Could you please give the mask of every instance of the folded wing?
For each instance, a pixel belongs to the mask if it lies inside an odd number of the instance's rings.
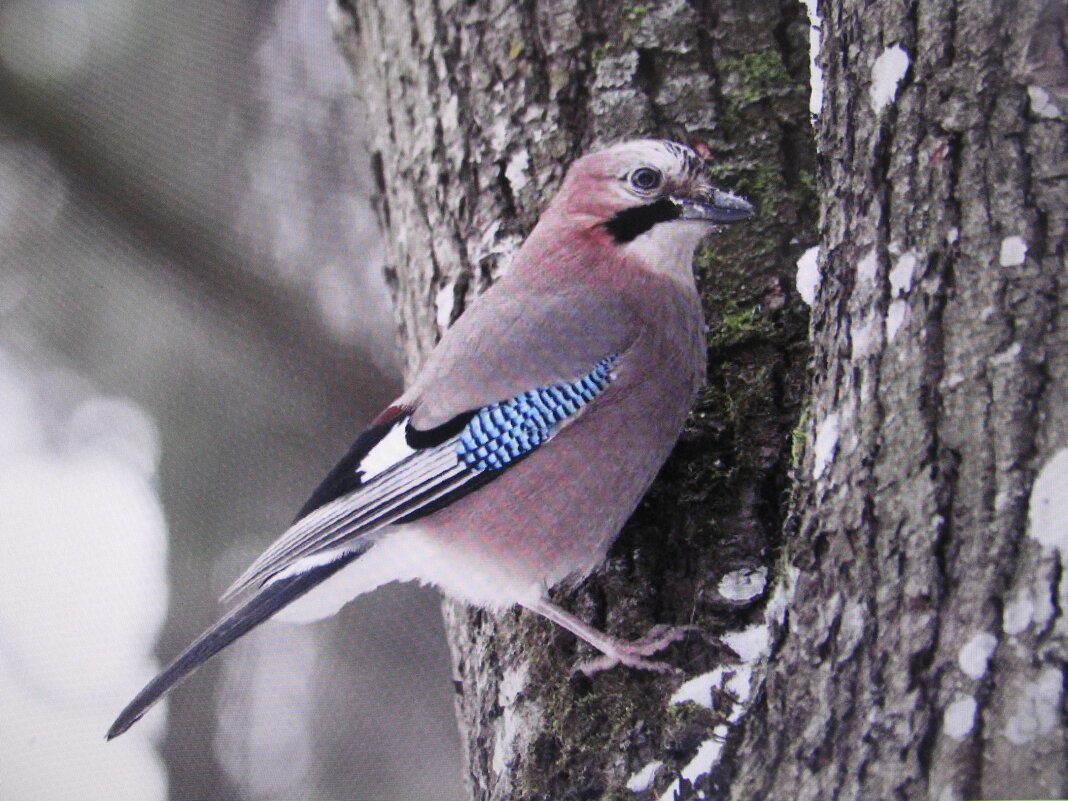
[[[170,689],[220,650],[320,584],[372,546],[374,533],[391,523],[406,522],[431,513],[487,483],[547,442],[560,427],[574,421],[611,382],[617,357],[611,354],[575,380],[530,390],[506,400],[464,413],[432,429],[420,430],[412,426],[410,410],[396,409],[362,435],[315,492],[291,527],[259,557],[226,593],[226,598],[251,590],[256,592],[202,635],[129,703],[108,732],[108,740],[124,732]]]
[[[339,493],[301,517],[247,569],[227,591],[225,599],[308,564],[320,564],[345,555],[350,550],[363,548],[368,537],[389,524],[413,520],[481,486],[546,442],[560,425],[570,421],[609,385],[616,355],[605,357],[586,374],[572,381],[531,390],[512,398],[461,415],[427,432],[414,428],[408,415],[395,419],[362,458],[349,465],[356,483],[350,489],[333,477]]]

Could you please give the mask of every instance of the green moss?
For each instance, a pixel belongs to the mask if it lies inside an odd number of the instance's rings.
[[[740,344],[756,336],[766,336],[773,332],[773,326],[763,313],[758,302],[751,305],[741,305],[736,299],[730,299],[724,302],[719,321],[710,325],[707,340],[710,348],[725,348]]]
[[[593,47],[591,54],[591,61],[594,66],[613,53],[616,48],[615,44],[611,42],[604,42]]]
[[[744,54],[739,58],[730,58],[722,59],[719,65],[721,74],[730,76],[723,90],[724,95],[736,102],[745,105],[753,104],[768,98],[781,96],[784,91],[792,91],[793,84],[786,70],[779,50],[769,49]]]
[[[708,377],[674,453],[609,554],[608,564],[569,597],[558,598],[571,611],[606,610],[609,632],[622,637],[642,636],[649,622],[687,621],[710,633],[745,622],[747,613],[717,603],[716,582],[729,565],[773,563],[780,549],[789,463],[803,446],[805,423],[798,421],[807,360],[807,309],[791,292],[797,255],[815,234],[815,161],[802,124],[783,125],[784,121],[807,121],[807,83],[790,78],[769,35],[767,51],[745,52],[748,43],[728,37],[717,44],[715,73],[718,78],[714,127],[693,133],[713,147],[715,181],[724,188],[744,194],[758,209],[751,220],[720,232],[697,256],[695,270],[708,324]],[[516,801],[563,797],[633,798],[621,785],[614,754],[656,754],[677,771],[721,720],[699,704],[667,705],[678,679],[616,670],[576,681],[567,671],[588,652],[545,622],[532,625],[525,651],[533,655],[531,679],[546,727],[528,764],[517,777]],[[634,31],[658,22],[649,3],[620,8],[610,39],[592,50],[592,67],[628,51]],[[664,656],[691,676],[710,669],[723,657],[711,642],[686,642]],[[659,576],[673,576],[671,592],[656,591]]]

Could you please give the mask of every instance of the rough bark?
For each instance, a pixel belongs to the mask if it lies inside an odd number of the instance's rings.
[[[779,279],[809,233],[805,188],[810,182],[803,96],[805,26],[794,4],[690,3],[605,8],[593,3],[410,3],[400,15],[390,4],[358,3],[344,37],[373,119],[383,216],[392,238],[393,281],[411,370],[472,293],[484,288],[522,237],[571,158],[598,140],[650,133],[708,140],[729,185],[750,193],[763,210],[759,224],[716,241],[698,265],[710,312],[710,386],[675,455],[599,574],[563,603],[616,633],[633,635],[650,623],[692,619],[745,652],[730,630],[767,619],[775,631],[765,681],[761,648],[740,666],[728,650],[694,641],[669,655],[691,675],[718,664],[753,683],[710,683],[715,704],[666,705],[679,680],[618,671],[589,680],[568,679],[575,643],[541,622],[516,613],[499,619],[448,606],[473,794],[478,799],[631,797],[624,784],[642,764],[663,761],[640,798],[669,790],[735,798],[983,798],[1068,796],[1064,684],[1068,640],[1064,506],[1068,490],[1068,330],[1065,316],[1066,135],[1063,102],[1064,3],[940,0],[879,4],[834,0],[822,7],[826,96],[819,122],[822,275],[812,321],[811,396],[795,438],[792,513],[784,525],[785,449],[798,395],[797,303]],[[732,603],[719,579],[735,570],[771,566],[776,591]],[[718,737],[725,745],[713,771],[695,776]],[[696,780],[667,787],[679,771]]]
[[[409,375],[470,298],[487,287],[529,230],[571,160],[597,143],[648,134],[708,143],[723,185],[748,195],[760,208],[756,222],[712,240],[696,265],[709,314],[710,381],[671,461],[611,552],[607,565],[572,595],[557,597],[565,606],[618,636],[638,637],[655,623],[699,623],[711,636],[762,621],[766,600],[762,582],[781,545],[792,430],[797,420],[806,357],[805,310],[786,283],[798,254],[815,240],[814,165],[807,108],[807,17],[796,1],[633,3],[414,0],[404,4],[363,0],[342,7],[338,30],[369,113],[382,222],[388,233],[390,273]],[[614,670],[589,680],[568,675],[583,652],[572,637],[535,616],[516,612],[498,617],[446,603],[446,618],[462,690],[458,703],[473,797],[480,799],[652,798],[686,775],[677,786],[688,798],[695,778],[741,712],[742,692],[717,689],[720,705],[711,710],[711,688],[698,703],[668,704],[683,677]],[[733,653],[711,638],[690,640],[666,654],[688,676],[738,662]],[[636,770],[661,761],[637,797],[625,786]],[[755,589],[736,589],[745,577]]]
[[[878,4],[833,0],[821,5],[826,96],[819,125],[822,279],[812,319],[813,377],[789,551],[796,582],[786,630],[759,700],[723,785],[734,798],[1060,798],[1068,795],[1068,741],[1065,734],[1066,596],[1065,491],[1068,487],[1068,337],[1065,243],[1068,197],[1065,118],[1041,86],[1029,89],[1024,57],[1043,4],[940,0]],[[881,57],[897,48],[907,56],[901,82],[884,105],[877,102]]]

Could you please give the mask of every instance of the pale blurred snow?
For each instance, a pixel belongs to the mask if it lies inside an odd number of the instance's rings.
[[[104,732],[125,701],[159,668],[151,653],[167,607],[166,526],[153,483],[157,456],[156,430],[147,414],[129,400],[93,396],[73,377],[42,376],[0,353],[0,559],[5,575],[0,587],[0,704],[4,717],[0,749],[0,796],[6,801],[38,799],[164,799],[166,792],[165,771],[153,745],[164,724],[164,706],[119,741],[105,743]],[[87,395],[74,403],[54,395],[78,387]]]

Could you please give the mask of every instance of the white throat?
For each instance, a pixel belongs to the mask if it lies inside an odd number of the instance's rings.
[[[638,258],[645,262],[651,272],[669,277],[685,283],[693,283],[692,268],[694,250],[708,232],[708,223],[690,220],[675,220],[656,224],[648,231],[638,236],[632,241],[621,246],[625,254]]]

